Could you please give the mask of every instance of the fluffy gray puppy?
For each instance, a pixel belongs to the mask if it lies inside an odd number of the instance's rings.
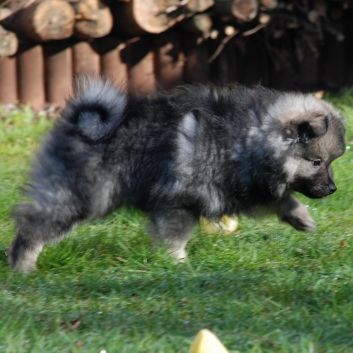
[[[291,194],[295,191],[312,198],[322,198],[336,191],[330,163],[343,154],[345,149],[344,135],[345,131],[344,119],[331,105],[312,96],[296,93],[282,93],[260,87],[248,88],[237,85],[228,87],[194,86],[176,90],[169,94],[159,93],[151,97],[125,94],[108,83],[97,79],[84,79],[79,83],[76,95],[69,100],[62,114],[40,149],[31,174],[32,181],[26,193],[33,201],[19,205],[15,214],[17,232],[8,254],[12,267],[25,272],[35,268],[37,257],[46,243],[59,240],[77,224],[102,216],[121,206],[134,207],[147,211],[150,218],[149,232],[155,241],[168,246],[170,253],[178,259],[186,258],[185,248],[194,226],[201,215],[210,218],[243,213],[251,215],[263,210],[277,213],[280,219],[291,224],[295,229],[310,231],[316,226],[305,207]]]

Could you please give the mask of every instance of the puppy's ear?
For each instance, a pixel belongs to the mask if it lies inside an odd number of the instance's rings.
[[[328,126],[328,121],[327,117],[319,116],[321,117],[316,117],[306,120],[298,122],[293,122],[289,128],[285,129],[286,135],[292,137],[297,136],[299,142],[303,143],[307,143],[311,140],[318,137],[323,135],[327,132]]]
[[[316,117],[306,121],[304,121],[299,124],[297,128],[298,133],[299,141],[303,143],[307,143],[312,139],[316,138],[323,135],[327,132],[328,126],[328,119],[325,117]]]

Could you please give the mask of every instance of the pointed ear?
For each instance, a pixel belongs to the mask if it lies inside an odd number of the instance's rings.
[[[294,120],[290,122],[284,130],[285,136],[292,138],[297,138],[299,142],[303,143],[307,143],[311,140],[318,137],[323,135],[327,132],[328,128],[328,118],[323,116],[316,116],[306,120],[300,120],[299,122]]]
[[[311,140],[318,137],[323,135],[327,132],[328,126],[328,121],[327,117],[321,117],[316,117],[312,119],[305,121],[302,122],[297,125],[297,130],[299,141],[302,143],[307,143]]]

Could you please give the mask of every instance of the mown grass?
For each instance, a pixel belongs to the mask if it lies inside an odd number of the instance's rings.
[[[317,224],[317,231],[312,233],[300,233],[278,222],[275,216],[259,221],[241,218],[238,232],[231,235],[207,235],[198,227],[188,246],[189,261],[175,266],[162,250],[154,254],[151,243],[144,231],[145,216],[137,211],[119,210],[104,219],[82,225],[57,246],[47,246],[39,259],[37,273],[24,275],[10,271],[5,254],[14,234],[14,225],[10,215],[16,203],[23,200],[19,187],[25,182],[33,152],[53,122],[43,117],[34,117],[30,111],[16,110],[9,114],[1,113],[0,133],[0,352],[9,353],[34,352],[136,352],[188,352],[190,344],[199,329],[208,328],[215,332],[231,352],[254,353],[267,352],[324,353],[353,352],[353,276],[352,197],[353,149],[348,149],[345,155],[334,163],[335,177],[339,189],[332,197],[315,201],[300,197],[309,208]],[[347,94],[329,98],[346,116],[348,124],[347,143],[353,145],[353,94]],[[70,321],[81,319],[79,327],[70,329]]]

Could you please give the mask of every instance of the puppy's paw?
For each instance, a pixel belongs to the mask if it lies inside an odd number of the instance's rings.
[[[177,250],[173,249],[169,249],[168,254],[174,259],[176,264],[186,262],[187,258],[187,254],[184,248],[182,248]]]
[[[42,244],[29,245],[23,238],[19,232],[15,238],[7,254],[9,263],[13,269],[25,273],[30,272],[36,270],[36,262],[39,255],[43,248]]]
[[[306,206],[301,205],[302,207],[286,212],[282,215],[281,220],[282,220],[288,223],[293,227],[298,230],[305,231],[314,231],[316,227],[316,225],[314,221],[309,214],[305,207]]]
[[[314,221],[307,210],[308,209],[293,196],[291,195],[284,199],[279,203],[277,213],[281,220],[288,223],[293,227],[298,230],[305,231],[315,231],[316,225]]]

